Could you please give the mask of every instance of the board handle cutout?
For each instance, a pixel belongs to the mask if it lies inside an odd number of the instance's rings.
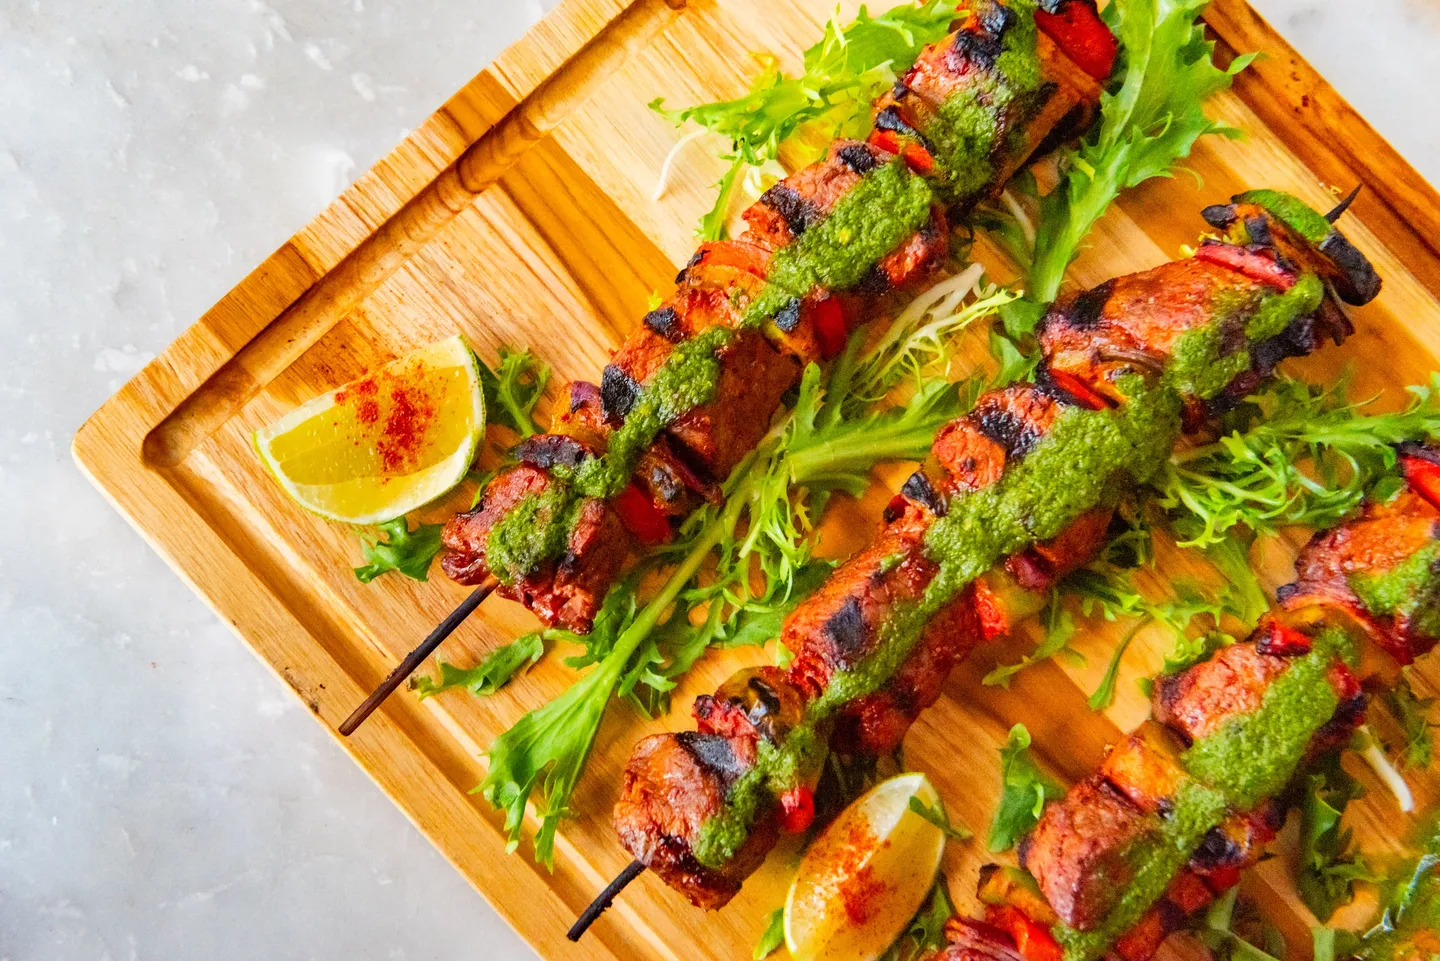
[[[141,448],[145,465],[162,469],[176,466],[379,287],[487,189],[497,182],[529,149],[558,126],[636,52],[644,48],[684,7],[687,0],[635,0],[472,144],[458,158],[250,340],[146,435]]]

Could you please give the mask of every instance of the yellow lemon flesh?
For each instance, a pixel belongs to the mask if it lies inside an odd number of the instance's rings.
[[[786,901],[784,919],[786,945],[795,961],[873,961],[901,935],[933,887],[946,840],[940,829],[910,809],[911,797],[930,808],[939,802],[937,794],[923,774],[909,772],[881,782],[846,808],[806,852]]]
[[[254,435],[255,446],[264,463],[290,496],[305,508],[330,519],[357,524],[373,524],[403,515],[442,495],[459,483],[470,467],[485,427],[483,390],[477,361],[462,337],[458,336],[414,351],[349,384],[314,399]]]

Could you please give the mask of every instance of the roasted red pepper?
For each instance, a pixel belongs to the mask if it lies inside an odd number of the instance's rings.
[[[781,830],[786,833],[801,833],[810,827],[814,820],[815,810],[813,792],[806,786],[795,786],[782,793],[780,798],[781,814]]]
[[[899,154],[911,170],[918,174],[927,175],[934,170],[934,158],[924,146],[909,140],[902,147],[899,137],[895,131],[887,130],[876,130],[869,136],[869,143],[892,154]]]
[[[1083,71],[1094,79],[1102,81],[1109,77],[1113,69],[1118,50],[1117,40],[1100,17],[1095,4],[1086,0],[1062,0],[1055,13],[1037,10],[1035,16],[1037,27],[1058,46],[1063,53]]]
[[[662,543],[670,539],[671,529],[667,518],[633,482],[611,502],[619,518],[628,531],[642,544],[651,545]]]
[[[1008,634],[1011,629],[1010,620],[999,597],[982,580],[972,581],[972,595],[982,637],[988,641]]]
[[[1254,280],[1271,285],[1282,291],[1289,290],[1298,280],[1294,273],[1263,252],[1256,251],[1221,243],[1208,243],[1201,246],[1195,255],[1195,259],[1228,267]]]
[[[1010,935],[1014,940],[1017,952],[1029,961],[1063,961],[1063,951],[1046,927],[1033,920],[1017,907],[1008,906],[989,906],[986,911],[986,919],[988,923]]]
[[[1097,393],[1076,377],[1062,370],[1051,367],[1048,374],[1055,384],[1072,396],[1080,405],[1091,410],[1102,410],[1110,406],[1106,399]]]
[[[1296,657],[1309,653],[1313,646],[1312,638],[1298,630],[1273,619],[1266,625],[1264,634],[1257,640],[1256,649],[1263,654],[1285,657]]]
[[[843,311],[838,301],[830,297],[811,302],[810,313],[820,346],[823,358],[828,359],[835,357],[844,350],[847,334]]]
[[[1440,510],[1440,464],[1419,456],[1409,455],[1402,455],[1400,459],[1403,473],[1406,480],[1415,492],[1434,507]]]

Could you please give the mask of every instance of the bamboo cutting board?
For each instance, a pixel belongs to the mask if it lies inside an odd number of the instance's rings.
[[[248,443],[251,432],[304,401],[411,349],[462,331],[490,362],[501,344],[529,345],[555,368],[554,384],[597,377],[603,363],[693,250],[692,225],[711,202],[720,167],[702,148],[687,154],[662,201],[650,200],[661,162],[680,134],[644,105],[658,95],[678,105],[737,95],[749,84],[756,49],[778,52],[792,70],[833,9],[831,0],[567,0],[251,274],[99,410],[78,432],[73,449],[82,468],[166,559],[331,730],[404,653],[467,592],[439,575],[424,585],[391,576],[363,586],[349,572],[357,553],[354,532],[303,513],[267,477]],[[693,910],[651,877],[638,880],[578,948],[562,936],[577,912],[628,859],[607,827],[620,769],[635,739],[663,728],[686,728],[692,696],[769,653],[754,649],[708,655],[675,696],[671,716],[649,722],[622,704],[610,712],[558,846],[554,874],[532,864],[527,846],[507,858],[498,816],[468,790],[484,777],[483,748],[519,716],[556,695],[575,678],[554,654],[498,695],[481,701],[458,692],[423,703],[398,693],[344,747],[509,921],[547,958],[744,958],[788,883],[791,858],[778,851],[730,907],[715,915]],[[1288,189],[1324,209],[1330,187],[1367,186],[1343,226],[1386,278],[1380,300],[1356,312],[1356,337],[1292,369],[1323,382],[1354,361],[1357,397],[1385,390],[1388,405],[1440,363],[1440,197],[1241,0],[1216,0],[1206,16],[1227,59],[1237,51],[1266,52],[1210,110],[1248,135],[1242,142],[1206,138],[1189,164],[1198,173],[1132,190],[1102,222],[1070,277],[1085,285],[1166,261],[1203,229],[1198,209],[1254,185]],[[1087,774],[1107,742],[1142,719],[1148,708],[1131,680],[1155,673],[1168,640],[1146,632],[1128,653],[1116,703],[1102,716],[1085,708],[1117,633],[1091,625],[1078,643],[1089,665],[1046,664],[1023,673],[1008,692],[978,682],[996,660],[1015,661],[1033,639],[979,653],[950,680],[946,697],[917,724],[905,747],[908,763],[931,774],[956,819],[983,830],[998,794],[998,748],[1012,722],[1027,722],[1045,763],[1067,780]],[[516,604],[494,598],[441,651],[446,659],[465,666],[534,623]],[[1283,856],[1256,870],[1247,888],[1303,955],[1311,920],[1297,901]],[[887,494],[882,484],[859,503],[839,503],[826,527],[822,552],[841,557],[868,538]],[[1394,851],[1407,823],[1366,773],[1372,793],[1349,814],[1367,851]],[[980,844],[951,845],[945,868],[961,909],[971,902]],[[1264,552],[1267,585],[1287,581],[1297,536]],[[1440,799],[1440,776],[1411,776],[1421,805]],[[1419,668],[1421,694],[1440,688],[1440,658]],[[463,503],[467,490],[428,512],[433,521]],[[1160,578],[1184,572],[1184,558],[1162,559]]]

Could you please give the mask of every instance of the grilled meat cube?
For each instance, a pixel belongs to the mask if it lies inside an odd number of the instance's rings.
[[[893,519],[884,525],[872,543],[834,570],[822,586],[785,619],[780,640],[794,655],[789,672],[813,698],[821,695],[834,673],[855,667],[875,650],[879,628],[894,602],[918,598],[934,571],[923,554],[923,539],[933,515],[924,505],[906,499]]]
[[[950,122],[946,115],[945,103],[995,79],[1005,31],[1019,27],[1017,16],[996,2],[979,2],[953,35],[925,49],[893,89],[875,102],[875,143],[903,154],[915,169],[934,173],[949,187],[954,205],[963,210],[997,193],[1013,173],[1058,129],[1076,133],[1089,125],[1099,105],[1100,85],[1065,56],[1050,38],[1042,33],[1035,38],[1041,81],[1032,95],[1015,98],[998,110],[989,96],[982,101],[989,110],[989,167],[976,169],[953,166],[956,159],[969,157],[973,132]]]
[[[788,245],[827,216],[840,198],[853,189],[865,173],[891,158],[877,148],[851,140],[836,140],[829,148],[825,157],[776,183],[741,215],[748,225],[746,240],[776,249]]]
[[[948,476],[948,484],[959,490],[984,488],[998,481],[1010,461],[1023,458],[1045,437],[1064,408],[1053,396],[1032,384],[1016,384],[984,394],[970,413],[940,428],[931,452]]]
[[[1035,592],[1048,591],[1057,581],[1088,563],[1096,557],[1106,542],[1109,528],[1115,513],[1112,508],[1098,508],[1082,515],[1055,537],[1047,541],[1039,543],[1006,560],[1005,568],[1023,588]]]
[[[1018,852],[1021,865],[1035,877],[1048,902],[1065,923],[1081,931],[1092,929],[1108,915],[1134,876],[1137,866],[1130,855],[1136,844],[1156,838],[1155,822],[1100,776],[1094,776],[1074,786],[1063,800],[1048,805],[1035,828],[1022,842]]]
[[[1366,586],[1431,551],[1440,535],[1440,511],[1409,487],[1385,503],[1367,504],[1360,518],[1314,536],[1296,561],[1297,580],[1277,593],[1287,610],[1297,610],[1310,606],[1337,607],[1353,613],[1372,638],[1400,664],[1408,664],[1434,647],[1440,635],[1440,571],[1416,569],[1412,574],[1414,591],[1393,609],[1371,611],[1355,590],[1366,591]]]
[[[1291,659],[1260,653],[1253,644],[1237,644],[1220,650],[1212,659],[1156,681],[1152,701],[1152,716],[1191,744],[1219,730],[1232,718],[1253,713],[1258,708],[1274,680],[1288,668]]]
[[[1124,401],[1113,375],[1137,369],[1159,371],[1170,359],[1181,336],[1217,324],[1217,315],[1228,317],[1226,330],[1219,335],[1224,350],[1237,351],[1245,348],[1244,322],[1248,313],[1243,306],[1258,304],[1264,294],[1279,289],[1225,266],[1196,258],[1188,258],[1142,272],[1113,279],[1093,289],[1062,298],[1048,310],[1039,327],[1040,345],[1053,370],[1068,374],[1114,402]],[[1217,311],[1217,298],[1223,298],[1229,309]]]
[[[897,751],[910,727],[922,712],[937,701],[952,670],[982,638],[972,590],[967,590],[936,613],[898,669],[879,690],[851,701],[835,718],[830,745],[841,754],[881,755]],[[906,562],[896,569],[898,582],[910,585],[934,576],[929,562]]]
[[[799,380],[800,366],[793,358],[778,353],[757,331],[744,330],[718,352],[720,374],[714,400],[681,416],[667,427],[668,435],[686,449],[714,480],[723,480],[756,445],[765,434],[785,392]]]
[[[901,513],[883,528],[873,543],[835,570],[823,586],[787,618],[780,639],[795,655],[789,670],[794,682],[815,698],[826,689],[835,673],[856,668],[878,649],[882,627],[895,605],[918,601],[937,569],[924,555],[923,538],[934,515],[923,503],[906,501]],[[917,714],[936,699],[951,668],[979,640],[979,623],[967,593],[944,608],[933,618],[899,670],[880,690],[851,702],[836,717],[830,743],[839,753],[880,754],[895,750]]]
[[[754,738],[732,738],[688,732],[650,736],[638,743],[624,772],[621,794],[612,819],[623,846],[640,862],[700,908],[717,909],[729,901],[773,845],[778,832],[773,818],[760,818],[737,854],[720,871],[706,867],[693,857],[693,845],[705,820],[722,811],[730,785],[754,764]]]
[[[501,584],[499,594],[523,602],[548,624],[581,633],[588,632],[605,594],[628,555],[632,543],[621,522],[605,502],[593,498],[585,500],[567,542],[566,554],[521,577],[515,584]],[[542,493],[553,481],[545,471],[526,463],[503,471],[489,483],[477,508],[451,517],[441,535],[446,552],[441,559],[442,567],[451,578],[462,584],[478,584],[489,575],[484,558],[491,527],[524,497]]]

